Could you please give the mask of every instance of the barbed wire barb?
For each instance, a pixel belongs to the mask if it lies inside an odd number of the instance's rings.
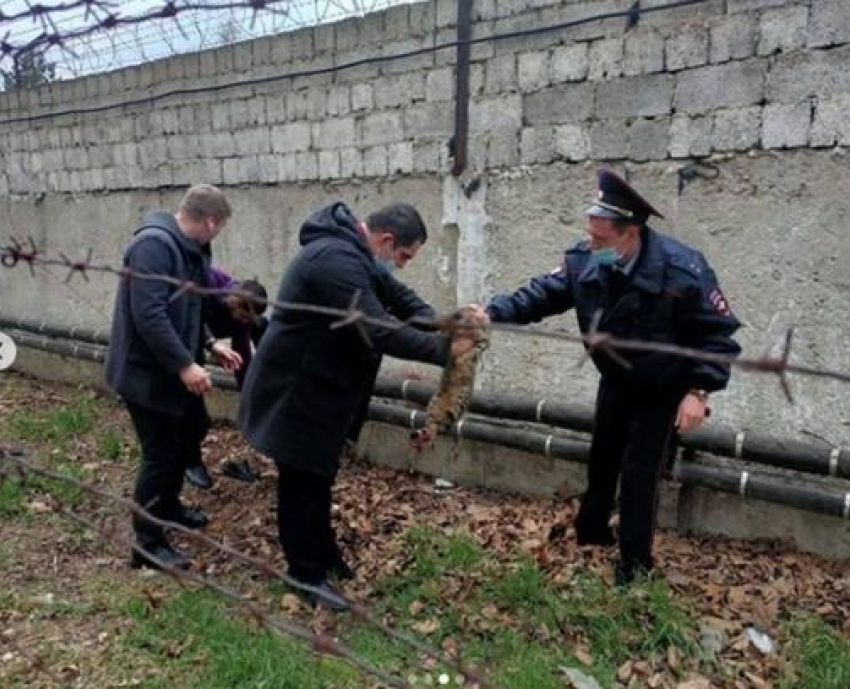
[[[72,261],[65,253],[58,252],[64,264],[68,269],[68,273],[65,282],[69,283],[75,274],[79,273],[86,282],[90,282],[87,272],[92,262],[93,252],[92,248],[89,248],[85,259],[80,261]]]

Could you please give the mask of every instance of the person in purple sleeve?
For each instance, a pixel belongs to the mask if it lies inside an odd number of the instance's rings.
[[[214,340],[230,338],[232,349],[242,357],[242,366],[233,373],[240,391],[258,342],[268,326],[268,319],[262,315],[262,305],[267,298],[267,292],[262,284],[254,279],[237,281],[225,271],[218,268],[210,268],[206,276],[206,288],[236,290],[252,295],[257,301],[237,294],[211,295],[204,298],[204,319]],[[257,479],[257,475],[250,467],[247,460],[229,460],[223,466],[224,474],[236,479],[251,482]],[[212,486],[212,478],[199,456],[198,462],[186,468],[186,479],[198,488],[207,489]]]

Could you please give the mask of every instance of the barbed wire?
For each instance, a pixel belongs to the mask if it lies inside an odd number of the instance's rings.
[[[321,304],[264,299],[250,292],[236,288],[213,288],[165,274],[140,271],[93,261],[93,249],[89,248],[82,259],[72,259],[62,251],[57,258],[40,251],[31,237],[24,241],[11,237],[11,244],[0,247],[0,266],[10,269],[25,265],[34,276],[36,266],[58,266],[67,271],[64,283],[69,283],[77,275],[89,282],[89,273],[111,274],[122,279],[150,280],[168,283],[176,288],[169,299],[176,300],[186,293],[201,296],[221,296],[234,295],[259,306],[326,316],[332,320],[328,328],[355,327],[369,347],[373,346],[366,325],[394,331],[409,326],[429,328],[450,332],[483,329],[583,345],[587,353],[579,362],[579,367],[594,353],[601,352],[627,368],[630,363],[622,357],[621,352],[640,352],[664,354],[685,359],[736,368],[751,372],[775,375],[787,400],[794,403],[788,376],[791,374],[850,383],[850,372],[791,363],[793,328],[786,330],[778,355],[767,352],[758,357],[726,355],[671,343],[617,337],[600,330],[601,311],[596,314],[587,333],[581,334],[536,326],[491,322],[486,325],[463,322],[454,314],[435,318],[414,317],[404,320],[371,316],[359,309],[361,293],[354,293],[347,308],[335,307]]]
[[[407,687],[408,683],[403,679],[389,675],[361,658],[354,651],[327,634],[318,634],[302,624],[270,614],[248,597],[214,579],[168,565],[130,537],[121,538],[116,532],[107,532],[90,520],[69,510],[51,493],[56,511],[92,530],[108,545],[120,544],[152,561],[159,568],[179,581],[189,581],[209,589],[236,603],[250,616],[274,632],[309,642],[313,651],[341,658],[361,671],[394,687]],[[292,588],[315,596],[322,600],[329,596],[324,590],[295,579],[279,568],[179,523],[158,518],[138,503],[84,481],[72,475],[61,473],[35,463],[21,450],[0,446],[0,483],[15,475],[24,483],[28,475],[38,476],[67,484],[102,502],[126,509],[135,516],[158,526],[176,531],[187,538],[248,565],[270,579],[282,581]],[[378,629],[388,637],[412,650],[457,672],[474,687],[485,689],[491,686],[479,673],[465,666],[461,661],[427,645],[415,638],[384,623],[365,606],[337,592],[336,597],[345,601],[355,617]]]
[[[201,15],[217,16],[219,23],[216,27],[220,34],[214,44],[225,44],[232,40],[252,38],[350,16],[358,16],[408,0],[222,0],[216,1],[164,0],[144,10],[133,13],[113,0],[77,0],[54,5],[26,2],[26,8],[16,12],[0,12],[0,30],[7,29],[0,43],[0,58],[20,59],[29,54],[45,53],[55,48],[80,61],[76,51],[86,39],[94,38],[100,40],[110,34],[124,34],[122,38],[133,40],[126,34],[143,25],[158,25],[159,39],[168,43],[178,40],[187,46],[179,51],[171,45],[171,53],[192,52],[209,46],[208,42],[197,43],[197,38],[204,38],[201,31],[195,37],[180,21],[195,25]],[[97,56],[96,46],[94,42],[87,44],[87,57]],[[270,28],[262,23],[266,17],[273,20]],[[259,21],[262,25],[258,32],[255,27]]]

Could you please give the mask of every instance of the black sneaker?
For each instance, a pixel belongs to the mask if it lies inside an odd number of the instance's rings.
[[[187,481],[198,488],[206,490],[211,488],[213,484],[212,478],[206,468],[202,463],[194,466],[187,468],[185,473]]]
[[[154,569],[172,568],[177,569],[188,569],[190,564],[190,559],[185,555],[177,550],[166,544],[155,546],[149,546],[141,550],[142,546],[137,546],[139,549],[134,548],[131,553],[130,566],[137,569],[143,567]]]

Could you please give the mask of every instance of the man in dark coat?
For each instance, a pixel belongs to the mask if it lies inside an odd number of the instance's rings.
[[[202,368],[204,344],[208,342],[219,363],[232,371],[241,364],[239,356],[226,346],[208,339],[202,316],[202,298],[165,281],[130,277],[121,281],[116,299],[110,342],[106,358],[106,380],[126,404],[141,445],[142,460],[134,492],[134,501],[161,519],[178,522],[191,528],[200,528],[208,522],[205,514],[184,507],[179,498],[186,466],[200,458],[200,445],[210,422],[201,396],[211,388],[210,375]],[[226,198],[218,188],[199,184],[188,189],[176,213],[154,212],[146,215],[125,252],[123,266],[135,273],[163,275],[202,285],[209,264],[209,243],[220,231],[232,213]],[[138,547],[133,551],[132,565],[158,566],[156,559],[172,567],[188,567],[189,559],[169,545],[162,528],[135,515],[133,521]]]
[[[716,354],[737,355],[741,350],[732,337],[739,325],[717,283],[716,276],[701,253],[650,228],[646,223],[650,215],[661,215],[619,176],[607,169],[600,172],[598,197],[588,210],[587,238],[566,252],[561,268],[536,278],[512,294],[494,297],[486,309],[493,322],[530,323],[575,308],[580,330],[586,335],[596,321],[599,331],[621,338],[677,344]],[[579,544],[612,545],[617,541],[608,524],[620,477],[620,561],[614,570],[618,583],[629,583],[637,572],[653,568],[652,547],[658,491],[665,452],[675,427],[683,433],[697,427],[706,416],[708,394],[726,387],[731,367],[653,352],[621,351],[618,355],[629,363],[625,367],[599,349],[591,355],[601,374],[588,472],[588,487],[575,523]]]
[[[415,326],[422,328],[435,318],[436,314],[432,306],[420,298],[416,292],[394,277],[391,269],[379,263],[380,282],[379,289],[381,300],[390,315],[402,321],[412,321]],[[357,411],[345,439],[347,454],[350,458],[357,457],[356,447],[363,427],[368,417],[368,411],[372,390],[380,368],[382,357],[377,351],[373,356],[373,365],[372,382]]]
[[[444,366],[451,352],[459,353],[472,347],[471,337],[456,338],[452,344],[446,336],[408,326],[392,328],[361,324],[330,328],[340,318],[302,310],[275,308],[268,328],[258,348],[243,388],[239,422],[252,447],[272,458],[278,467],[278,533],[293,577],[326,592],[320,599],[332,608],[344,608],[326,578],[346,572],[331,524],[331,491],[346,436],[374,381],[376,353]],[[302,248],[284,273],[277,300],[346,309],[356,300],[356,308],[371,318],[390,320],[386,273],[412,260],[428,235],[418,211],[406,204],[393,204],[369,216],[365,222],[358,221],[347,206],[339,202],[310,215],[299,232]]]

